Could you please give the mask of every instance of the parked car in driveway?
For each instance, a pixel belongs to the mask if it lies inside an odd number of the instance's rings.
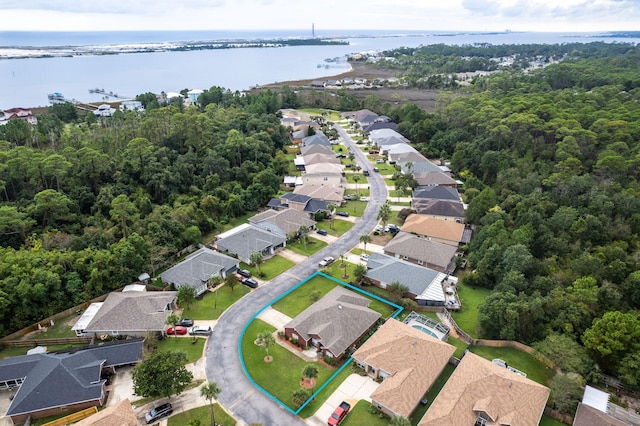
[[[251,278],[245,278],[240,282],[245,285],[251,288],[256,288],[258,287],[258,283],[255,279]]]
[[[194,326],[189,329],[189,334],[192,335],[210,335],[212,331],[211,327],[209,326]]]
[[[344,200],[353,200],[355,199],[355,195],[351,194],[348,194],[344,196]]]
[[[170,326],[167,330],[167,334],[170,335],[183,335],[187,334],[187,327],[181,326],[177,325],[179,326],[171,327]]]
[[[360,260],[367,262],[368,261],[370,256],[368,254],[364,253],[363,252],[360,256]]]
[[[252,273],[249,271],[245,269],[238,269],[237,272],[237,274],[242,276],[246,278],[248,278],[252,277]]]
[[[318,234],[325,236],[328,234],[326,230],[322,229],[319,229],[315,232]]]
[[[369,201],[369,197],[363,197],[365,196],[359,198],[359,200],[363,202],[367,202]]]
[[[349,217],[349,213],[348,212],[344,212],[340,211],[336,213],[336,215],[344,217]]]
[[[146,424],[150,424],[159,420],[160,418],[171,415],[173,411],[172,404],[166,403],[153,408],[149,413],[145,414],[145,418]]]
[[[180,320],[178,324],[180,326],[186,327],[190,327],[194,325],[194,321],[192,319],[188,319],[184,318]]]

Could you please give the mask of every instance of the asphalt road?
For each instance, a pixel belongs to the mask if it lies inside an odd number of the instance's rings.
[[[280,406],[252,384],[245,374],[239,358],[238,343],[242,330],[252,317],[263,307],[310,275],[317,271],[319,261],[326,256],[332,256],[336,259],[359,242],[359,237],[372,231],[377,224],[377,214],[380,207],[387,198],[387,191],[384,181],[379,174],[373,172],[371,163],[343,129],[335,125],[345,146],[352,148],[356,160],[363,170],[369,170],[370,200],[362,216],[350,230],[333,243],[244,297],[222,314],[208,340],[205,350],[207,380],[216,382],[222,390],[217,401],[237,419],[246,425],[257,423],[265,426],[298,425],[306,425],[302,420]]]

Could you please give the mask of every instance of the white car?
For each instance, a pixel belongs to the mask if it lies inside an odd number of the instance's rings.
[[[335,260],[333,257],[329,256],[327,256],[320,261],[319,264],[320,267],[324,267],[327,266],[335,261]]]
[[[364,202],[368,202],[369,201],[369,197],[363,197],[365,196],[361,197],[360,196],[359,200]]]
[[[210,335],[213,329],[209,326],[194,326],[189,329],[189,335]]]
[[[369,260],[370,256],[368,254],[364,253],[363,252],[360,256],[360,260],[367,262]]]

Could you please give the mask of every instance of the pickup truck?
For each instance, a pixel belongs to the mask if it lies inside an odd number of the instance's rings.
[[[344,419],[347,415],[351,407],[349,403],[343,401],[334,411],[331,415],[329,419],[327,424],[330,426],[336,426],[340,424]]]

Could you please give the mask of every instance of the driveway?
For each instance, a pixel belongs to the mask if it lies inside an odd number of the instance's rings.
[[[253,291],[238,301],[222,314],[205,347],[206,365],[206,375],[209,381],[216,382],[222,390],[218,402],[231,413],[241,424],[260,423],[265,426],[276,425],[306,425],[301,419],[281,407],[274,401],[255,387],[246,375],[240,360],[238,344],[242,330],[255,314],[271,301],[296,285],[302,280],[318,270],[318,263],[324,256],[332,256],[336,258],[345,253],[358,243],[360,235],[370,233],[377,224],[377,212],[387,197],[387,191],[382,178],[375,173],[369,178],[370,192],[370,200],[362,216],[351,229],[333,243],[275,278],[269,283]],[[362,165],[369,164],[365,154],[356,147],[352,140],[341,127],[335,126],[346,146],[352,146],[357,162]]]
[[[333,412],[335,408],[339,406],[342,401],[346,401],[353,407],[360,400],[371,401],[370,395],[377,389],[379,383],[375,382],[370,376],[361,376],[357,374],[351,374],[331,395],[327,400],[316,412],[312,417],[305,419],[306,423],[313,426],[323,426],[327,424],[327,420]]]

